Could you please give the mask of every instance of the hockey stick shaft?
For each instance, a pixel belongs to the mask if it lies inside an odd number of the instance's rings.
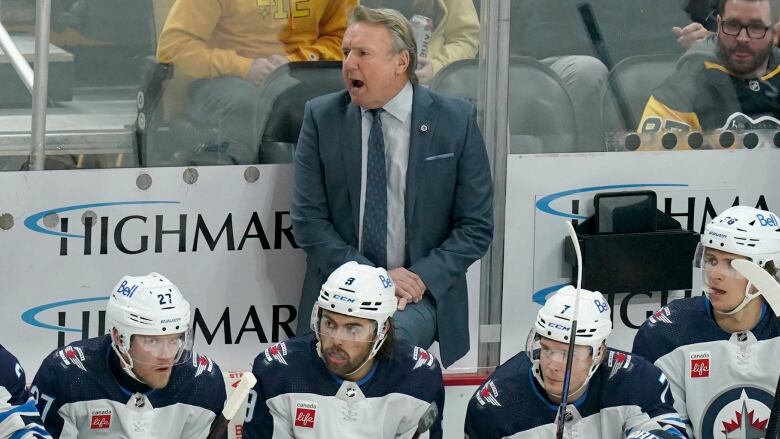
[[[213,422],[207,439],[220,439],[224,438],[229,424],[243,403],[247,398],[250,391],[255,385],[257,381],[254,375],[250,372],[244,372],[240,382],[227,401],[222,411]]]
[[[608,71],[612,70],[613,64],[594,15],[590,4],[584,3],[578,6],[578,10],[588,34],[591,44],[596,55],[606,67]],[[616,78],[610,84],[618,109],[619,114],[627,130],[632,131],[637,129],[637,125],[630,107],[623,91],[622,86]]]
[[[578,310],[583,268],[581,252],[576,232],[571,222],[567,221],[566,223],[568,235],[571,239],[575,249],[577,264],[577,284],[575,302],[568,347],[561,399],[561,402],[558,409],[556,431],[556,439],[563,439],[566,414],[566,409],[568,402],[568,396],[570,384],[574,350],[576,341]]]

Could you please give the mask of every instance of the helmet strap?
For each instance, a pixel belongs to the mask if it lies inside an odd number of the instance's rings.
[[[713,308],[713,312],[721,315],[725,315],[729,316],[734,315],[742,311],[749,303],[751,301],[761,295],[759,291],[753,292],[755,293],[750,292],[752,285],[749,281],[745,290],[745,294],[741,303],[731,311],[720,311]]]

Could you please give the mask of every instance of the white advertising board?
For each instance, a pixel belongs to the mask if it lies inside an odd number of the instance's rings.
[[[776,171],[780,158],[776,149],[687,151],[549,155],[511,155],[508,160],[506,226],[504,257],[504,288],[502,312],[501,362],[525,349],[526,337],[546,296],[564,284],[572,283],[571,266],[563,262],[563,242],[566,235],[564,220],[582,221],[594,214],[592,199],[596,193],[635,190],[654,190],[657,194],[658,209],[673,216],[683,228],[699,232],[716,215],[736,203],[780,210],[780,195],[776,189]],[[612,308],[614,329],[609,344],[616,348],[630,350],[635,331],[646,318],[669,300],[683,296],[686,292],[627,292],[607,296]],[[694,285],[692,294],[698,295],[702,292]]]
[[[104,314],[106,300],[112,287],[123,275],[159,272],[176,284],[195,309],[195,349],[214,358],[224,371],[250,370],[253,358],[270,344],[293,335],[305,265],[305,252],[295,247],[289,215],[293,168],[289,165],[264,165],[255,167],[230,167],[126,169],[0,173],[0,269],[4,327],[1,343],[19,357],[31,381],[43,357],[62,344],[105,333]],[[477,319],[479,270],[476,264],[468,274],[471,298],[471,352],[449,369],[453,371],[474,370],[477,363]],[[249,183],[244,175],[259,170],[259,178]]]

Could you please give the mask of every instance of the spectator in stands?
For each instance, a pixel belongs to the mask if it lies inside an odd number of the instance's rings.
[[[436,73],[447,65],[457,60],[474,58],[477,53],[479,37],[479,19],[472,0],[363,0],[362,4],[371,7],[379,7],[396,9],[408,19],[415,15],[420,15],[431,19],[433,27],[430,39],[427,44],[427,56],[420,56],[422,44],[418,41],[418,53],[416,74],[421,84],[429,84]]]
[[[357,0],[292,0],[288,2],[261,0],[176,0],[169,14],[158,43],[157,58],[161,63],[172,63],[177,69],[194,78],[200,78],[191,84],[187,114],[194,121],[217,127],[222,138],[218,143],[229,142],[236,161],[243,163],[256,161],[259,136],[257,129],[257,86],[277,67],[290,61],[342,60],[341,45],[348,11],[357,4]]]
[[[294,184],[291,212],[296,241],[308,255],[299,315],[308,316],[326,277],[347,260],[387,268],[395,284],[401,311],[394,315],[398,337],[426,349],[438,338],[444,366],[448,366],[469,351],[467,268],[485,253],[492,239],[492,184],[485,144],[476,122],[476,108],[466,101],[434,93],[416,84],[416,60],[415,43],[410,24],[399,12],[391,9],[373,9],[360,6],[353,11],[343,42],[345,91],[316,98],[307,104],[294,162]],[[304,318],[298,322],[299,335],[309,330]]]
[[[647,103],[639,125],[639,131],[644,132],[706,130],[723,129],[740,130],[764,128],[780,129],[780,102],[777,97],[780,80],[778,73],[780,57],[773,43],[777,33],[772,17],[777,17],[778,7],[774,0],[720,0],[718,7],[718,34],[694,46],[680,59],[678,70],[663,82],[654,92]],[[708,42],[715,45],[715,50],[707,49]]]
[[[335,270],[321,287],[313,313],[308,321],[314,334],[309,334],[274,345],[257,355],[253,364],[253,372],[258,380],[255,388],[256,399],[250,403],[243,429],[243,437],[247,439],[290,438],[400,438],[419,437],[418,428],[421,418],[428,420],[430,438],[442,438],[441,417],[444,401],[444,392],[440,363],[426,351],[395,338],[392,320],[398,304],[394,285],[385,269],[359,264],[351,260]],[[438,416],[432,413],[433,407],[439,408]]]

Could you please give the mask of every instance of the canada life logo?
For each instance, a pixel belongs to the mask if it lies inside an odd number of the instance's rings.
[[[709,377],[710,373],[710,353],[707,351],[700,352],[690,352],[690,365],[691,369],[690,376],[692,378],[704,378]]]
[[[110,428],[111,418],[111,410],[96,410],[91,413],[90,429],[106,429]]]
[[[298,402],[296,405],[296,409],[294,425],[297,427],[310,428],[314,428],[314,425],[316,416],[317,404],[312,402]]]

